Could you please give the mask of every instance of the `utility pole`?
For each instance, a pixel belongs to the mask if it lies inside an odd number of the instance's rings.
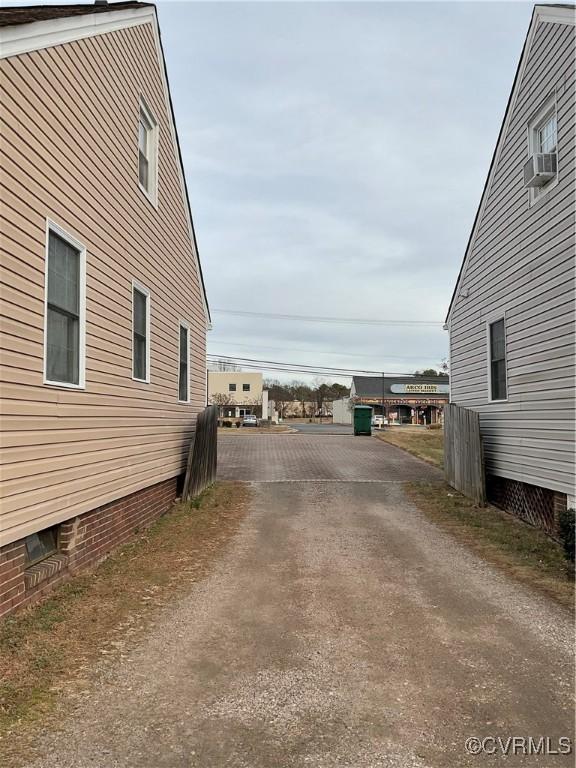
[[[382,372],[382,420],[381,429],[385,428],[384,427],[384,407],[385,385],[385,374],[386,373]]]

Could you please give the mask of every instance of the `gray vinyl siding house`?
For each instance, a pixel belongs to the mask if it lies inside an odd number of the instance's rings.
[[[575,111],[574,96],[575,19],[574,6],[547,5],[535,7],[485,188],[447,317],[450,342],[451,402],[479,411],[489,489],[513,505],[558,502],[574,506],[575,488]],[[531,176],[533,165],[525,166],[535,152],[553,163],[542,177]]]

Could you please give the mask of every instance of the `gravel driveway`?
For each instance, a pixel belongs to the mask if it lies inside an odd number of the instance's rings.
[[[497,765],[546,767],[573,765],[572,756],[468,756],[463,745],[470,736],[548,736],[553,740],[572,734],[572,622],[562,610],[498,574],[425,519],[405,498],[400,480],[418,470],[428,476],[430,468],[377,441],[289,436],[236,438],[221,442],[222,477],[268,481],[253,483],[253,506],[232,546],[210,576],[177,605],[169,606],[145,642],[118,661],[79,705],[61,733],[45,738],[43,768],[284,768],[312,766],[316,768],[425,768]],[[307,482],[278,482],[283,451],[289,480],[299,472]],[[330,470],[327,463],[335,455],[342,460]],[[351,475],[373,482],[350,482]]]

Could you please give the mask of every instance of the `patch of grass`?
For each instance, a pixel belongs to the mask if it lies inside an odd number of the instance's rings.
[[[444,484],[428,484],[412,483],[405,486],[409,497],[430,519],[449,532],[478,554],[520,582],[530,585],[549,596],[565,607],[574,609],[574,568],[565,558],[562,546],[549,538],[543,532],[492,506],[479,507],[471,500]]]
[[[59,588],[45,601],[0,621],[0,737],[2,741],[3,765],[8,765],[5,749],[15,757],[35,721],[43,720],[53,709],[59,690],[85,683],[87,665],[97,659],[112,658],[137,637],[167,601],[183,594],[190,583],[205,577],[218,556],[237,530],[247,506],[249,491],[244,485],[217,484],[188,504],[180,504],[139,535],[136,540],[118,549],[93,571],[77,577]]]
[[[392,444],[439,468],[443,468],[444,446],[444,437],[442,429],[430,430],[424,428],[412,429],[408,427],[389,427],[374,433],[379,439]]]

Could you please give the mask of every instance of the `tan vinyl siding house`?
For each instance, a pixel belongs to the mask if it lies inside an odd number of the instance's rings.
[[[479,411],[488,479],[500,497],[526,507],[547,495],[534,492],[536,487],[573,503],[575,493],[575,193],[574,65],[575,49],[574,6],[536,6],[483,196],[447,319],[450,338],[451,402]],[[557,169],[541,187],[530,187],[530,167],[523,176],[526,163],[535,152],[555,155]]]
[[[52,7],[54,15],[22,23],[16,9],[0,10],[0,30],[2,109],[0,242],[2,266],[1,304],[2,510],[0,521],[0,548],[19,545],[29,535],[103,507],[151,487],[162,489],[161,499],[175,496],[175,480],[182,472],[196,415],[206,402],[205,347],[209,318],[179,151],[154,5],[123,2],[117,5]],[[80,266],[77,322],[64,320],[69,308],[58,309],[58,294],[73,290],[62,286],[48,289],[48,253],[56,273],[79,256]],[[69,329],[54,337],[79,348],[68,359],[78,375],[75,382],[62,382],[62,359],[46,342],[51,322]],[[147,157],[139,157],[139,125],[143,114],[151,121]],[[144,296],[148,317],[138,318],[142,304],[134,289]],[[140,178],[144,161],[150,162],[149,179]],[[60,371],[58,382],[50,383],[51,371]],[[17,602],[22,590],[10,598]]]

